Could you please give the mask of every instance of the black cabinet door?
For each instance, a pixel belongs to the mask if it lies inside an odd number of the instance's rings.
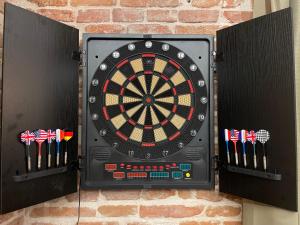
[[[233,194],[264,203],[291,210],[297,210],[296,137],[295,102],[295,87],[293,39],[291,9],[285,9],[280,11],[245,22],[217,32],[218,100],[219,152],[221,161],[220,180],[220,191]],[[228,164],[224,129],[249,130],[257,131],[261,129],[269,131],[271,139],[264,145],[267,157],[267,171],[263,167],[264,148],[260,142],[256,140],[257,168],[254,168],[254,156],[253,145],[249,142],[245,143],[248,166],[244,168],[242,154],[243,148],[241,142],[237,141],[237,150],[239,157],[239,165],[235,166],[234,149],[233,141],[229,141],[229,149],[232,163]]]
[[[31,12],[6,3],[5,8],[4,43],[3,63],[1,137],[1,214],[65,195],[77,191],[77,170],[72,168],[72,162],[77,159],[77,140],[78,120],[77,116],[78,106],[78,62],[72,60],[72,51],[78,51],[78,41],[79,35],[78,30]],[[20,143],[18,135],[25,130],[46,129],[59,129],[68,128],[74,131],[74,136],[67,145],[69,151],[68,166],[54,167],[55,143],[52,144],[52,166],[49,170],[46,166],[46,141],[42,146],[42,168],[37,170],[37,150],[36,143],[31,143],[32,171],[27,174],[26,167],[25,146]],[[65,149],[67,143],[62,143],[61,149]]]

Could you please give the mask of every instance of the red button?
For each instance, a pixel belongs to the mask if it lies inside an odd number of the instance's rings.
[[[173,163],[172,166],[175,167],[176,167],[176,163]]]
[[[113,172],[113,178],[117,179],[121,179],[125,178],[125,173],[123,172]]]
[[[117,169],[117,164],[105,164],[105,170],[112,171]]]
[[[155,170],[157,169],[157,166],[155,165],[151,167]]]
[[[146,166],[146,170],[147,168],[148,170],[152,168],[150,166]]]
[[[143,164],[142,166],[141,164],[140,169],[143,170],[144,168]]]
[[[159,169],[162,170],[164,169],[164,166],[159,166]]]
[[[121,163],[120,166],[123,167],[126,165],[123,163]]]
[[[133,169],[138,169],[138,166],[133,166]]]

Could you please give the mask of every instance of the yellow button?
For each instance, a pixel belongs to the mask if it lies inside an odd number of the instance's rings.
[[[192,175],[189,173],[184,174],[187,176],[185,177],[189,177],[188,178]]]

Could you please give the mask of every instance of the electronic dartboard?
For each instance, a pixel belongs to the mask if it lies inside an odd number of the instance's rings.
[[[176,39],[150,38],[144,38],[124,36],[120,38],[92,35],[86,35],[84,42],[84,46],[86,54],[86,65],[84,85],[84,99],[83,140],[85,159],[87,169],[84,175],[84,184],[89,187],[112,187],[116,186],[139,187],[165,187],[171,184],[179,187],[192,186],[210,187],[212,182],[211,175],[212,142],[211,131],[211,107],[212,103],[210,78],[212,71],[211,65],[212,53],[212,39],[208,36]]]

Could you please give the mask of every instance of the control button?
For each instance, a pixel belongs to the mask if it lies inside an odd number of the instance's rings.
[[[140,170],[143,170],[144,168],[144,166],[142,165],[140,165]]]
[[[131,179],[138,178],[147,178],[147,173],[145,172],[128,172],[127,174],[127,178]]]
[[[169,172],[150,172],[150,178],[153,179],[165,179],[169,178]]]
[[[157,170],[157,166],[155,165],[153,165],[152,168],[153,170]]]
[[[180,170],[185,171],[187,171],[191,170],[191,164],[189,163],[181,163],[179,166]]]
[[[122,163],[121,162],[120,167],[124,167],[125,165],[126,164]]]
[[[163,170],[164,168],[164,166],[159,166],[159,170]]]
[[[172,163],[172,167],[176,167],[178,165],[176,163]]]
[[[136,166],[133,166],[133,169],[136,170],[138,169],[138,166],[134,165]]]
[[[147,165],[146,168],[146,170],[150,170],[151,168],[151,166]]]
[[[113,172],[113,178],[116,179],[121,179],[125,178],[125,173],[123,172]]]
[[[105,170],[109,171],[113,171],[117,169],[117,164],[105,164]]]
[[[183,177],[183,172],[181,171],[172,171],[172,178],[175,179],[182,179]]]
[[[184,175],[188,178],[192,177],[190,176],[192,175],[188,172]]]

